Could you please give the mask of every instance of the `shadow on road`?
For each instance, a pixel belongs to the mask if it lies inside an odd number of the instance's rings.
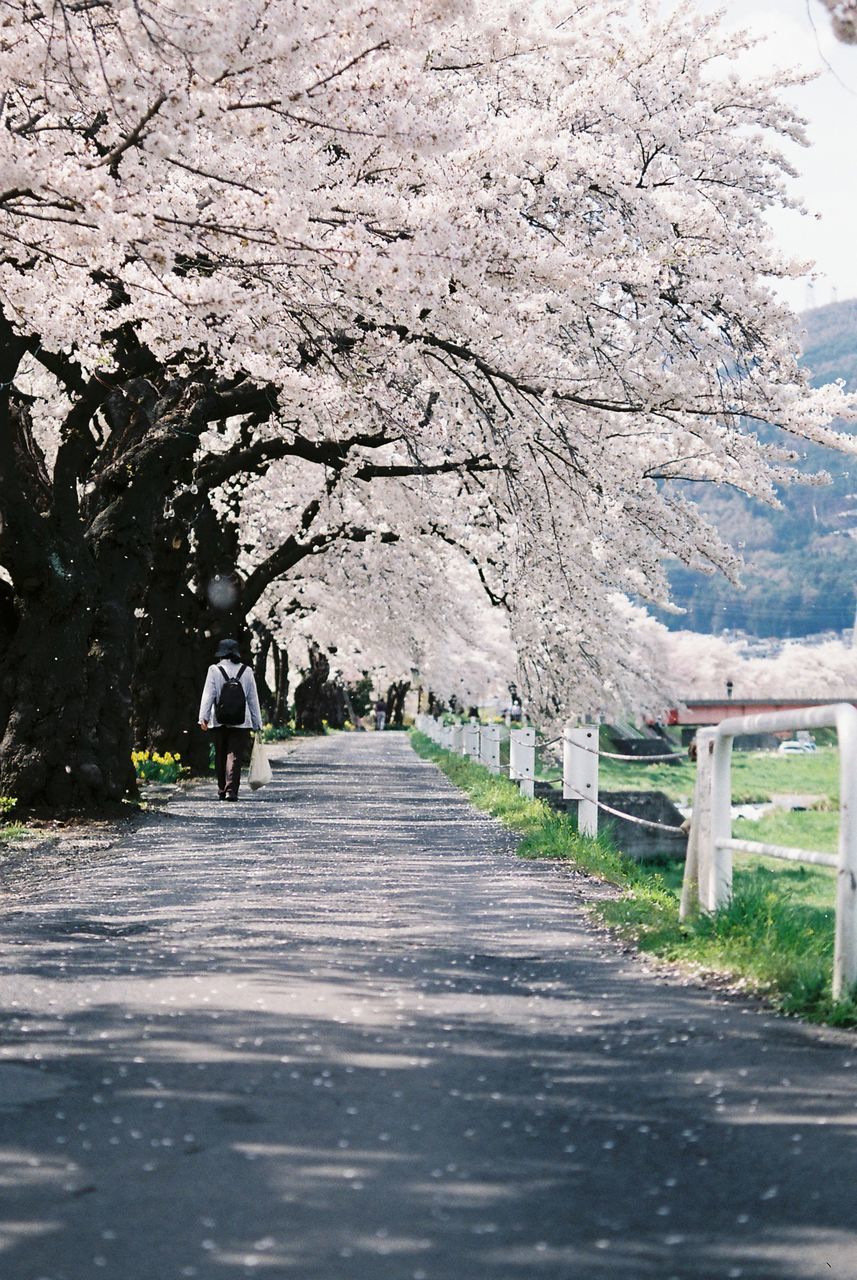
[[[7,916],[0,930],[3,1003],[0,1109],[0,1275],[16,1280],[270,1275],[315,1280],[546,1280],[745,1276],[763,1280],[847,1274],[854,1255],[855,1042],[782,1022],[647,973],[588,927],[577,905],[577,880],[510,857],[507,834],[473,812],[405,746],[371,739],[304,745],[278,769],[276,795],[224,811],[198,789],[141,830],[114,860],[41,892]]]

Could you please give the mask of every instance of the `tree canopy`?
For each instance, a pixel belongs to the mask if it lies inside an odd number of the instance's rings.
[[[793,457],[761,440],[757,428],[771,423],[800,440],[854,447],[827,424],[853,411],[839,387],[812,389],[798,363],[794,319],[774,291],[777,280],[800,270],[776,253],[763,215],[788,200],[780,141],[803,138],[801,123],[781,97],[788,77],[745,80],[735,67],[744,43],[683,5],[666,18],[595,0],[573,7],[423,0],[391,5],[263,0],[213,10],[208,4],[27,2],[7,5],[0,54],[7,145],[0,163],[0,358],[0,560],[8,580],[1,616],[13,658],[0,699],[0,787],[29,798],[118,798],[129,783],[123,765],[144,646],[154,672],[185,647],[199,660],[199,637],[212,633],[211,581],[231,580],[228,624],[297,611],[288,583],[314,560],[364,544],[363,572],[412,574],[415,562],[444,580],[458,555],[507,619],[526,693],[548,714],[640,696],[653,682],[628,659],[632,624],[615,603],[618,592],[666,601],[665,556],[732,572],[737,561],[674,481],[719,481],[766,500]],[[409,612],[406,643],[416,647],[436,625],[431,610]],[[318,578],[348,601],[351,578],[322,568]],[[64,634],[62,661],[45,638]]]

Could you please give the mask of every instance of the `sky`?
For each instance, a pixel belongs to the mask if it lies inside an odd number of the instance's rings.
[[[782,290],[790,305],[799,310],[857,296],[857,73],[857,46],[845,46],[834,39],[827,10],[816,0],[697,0],[698,7],[705,10],[723,9],[728,27],[749,27],[769,36],[766,44],[752,55],[758,69],[795,66],[819,72],[816,81],[793,92],[794,100],[808,124],[810,148],[793,148],[789,157],[802,174],[795,186],[814,216],[806,218],[792,212],[777,211],[771,218],[777,241],[791,254],[802,259],[811,258],[816,262],[816,281],[788,283]]]

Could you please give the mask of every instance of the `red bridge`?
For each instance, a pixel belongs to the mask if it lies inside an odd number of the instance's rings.
[[[705,700],[690,699],[680,708],[670,708],[666,713],[665,724],[674,726],[715,725],[728,717],[760,714],[806,707],[823,706],[838,702],[849,702],[857,708],[857,698],[846,696],[832,696],[827,698],[743,699],[724,698]]]

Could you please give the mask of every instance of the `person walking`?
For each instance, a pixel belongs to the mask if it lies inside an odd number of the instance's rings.
[[[252,731],[261,731],[262,724],[257,688],[252,670],[242,662],[237,640],[225,639],[219,642],[215,654],[216,662],[209,667],[200,705],[199,718],[200,729],[213,732],[215,745],[215,765],[219,800],[236,802],[238,798],[241,770]]]
[[[386,702],[382,699],[378,699],[375,704],[375,727],[377,731],[383,731],[385,727],[387,708]]]

